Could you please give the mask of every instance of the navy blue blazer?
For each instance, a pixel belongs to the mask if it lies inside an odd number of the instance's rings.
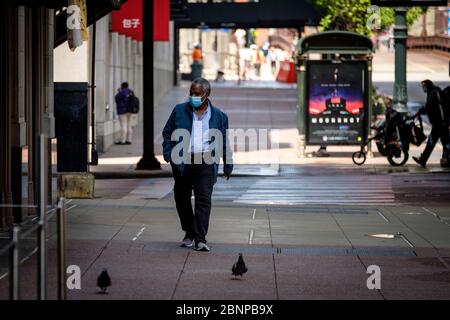
[[[184,171],[184,162],[176,166],[171,160],[171,154],[173,149],[177,144],[182,142],[182,138],[179,138],[179,141],[172,141],[171,138],[173,132],[178,129],[185,129],[192,133],[193,109],[189,102],[185,102],[175,106],[162,132],[163,138],[163,150],[164,160],[171,163],[180,173],[182,175]],[[208,128],[220,130],[223,138],[223,151],[222,156],[224,164],[224,173],[231,173],[233,169],[232,152],[227,138],[228,118],[226,114],[219,109],[215,107],[210,102],[211,116]],[[214,163],[214,175],[215,183],[217,180],[219,163]],[[180,157],[183,158],[183,155],[181,150]]]

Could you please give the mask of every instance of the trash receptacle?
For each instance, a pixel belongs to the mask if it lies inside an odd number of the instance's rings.
[[[199,62],[193,62],[195,63],[191,64],[191,80],[195,80],[195,79],[203,77],[202,76],[203,68],[203,64]]]
[[[55,95],[54,98],[56,126],[57,148],[57,172],[87,172],[88,158],[87,149],[88,151],[88,139],[87,135],[88,131],[88,83],[68,83],[56,82],[54,86]]]

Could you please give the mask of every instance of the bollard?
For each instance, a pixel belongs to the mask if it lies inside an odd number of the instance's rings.
[[[39,201],[38,242],[37,244],[38,248],[38,279],[37,294],[38,300],[46,300],[46,226],[47,195],[47,183],[48,183],[46,163],[47,137],[43,135],[38,136],[39,145],[38,143],[39,151],[38,153],[39,157],[39,182],[38,186],[39,190]]]
[[[10,282],[10,300],[19,300],[20,296],[20,266],[19,245],[20,241],[19,240],[20,227],[14,226],[13,230],[12,241],[13,245],[10,251],[10,278],[9,276]]]
[[[60,198],[58,205],[57,219],[58,237],[58,259],[58,300],[66,300],[66,257],[65,253],[66,231],[66,221],[65,202],[65,198]]]
[[[37,275],[38,279],[37,294],[37,300],[46,300],[46,263],[45,232],[45,228],[44,223],[41,219],[38,223],[38,227],[37,229],[38,235],[38,244],[37,242],[38,250],[38,271]]]

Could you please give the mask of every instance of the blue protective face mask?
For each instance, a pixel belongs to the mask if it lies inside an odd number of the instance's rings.
[[[206,98],[202,100],[202,97],[192,96],[190,96],[189,99],[189,101],[192,107],[197,108],[198,108],[203,104],[206,99]]]

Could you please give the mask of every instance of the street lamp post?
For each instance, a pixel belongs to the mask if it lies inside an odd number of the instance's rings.
[[[139,170],[156,170],[161,169],[161,165],[155,156],[154,151],[154,69],[154,55],[153,46],[154,42],[153,37],[153,18],[154,14],[153,5],[153,1],[142,1],[143,11],[143,95],[144,99],[143,110],[143,156],[138,163],[136,169]]]
[[[393,106],[395,110],[401,113],[407,113],[408,109],[407,108],[407,81],[406,77],[407,71],[407,48],[406,44],[408,36],[408,30],[406,22],[406,17],[407,7],[397,7],[395,10],[395,24],[394,29],[395,51],[395,78],[393,94]]]

